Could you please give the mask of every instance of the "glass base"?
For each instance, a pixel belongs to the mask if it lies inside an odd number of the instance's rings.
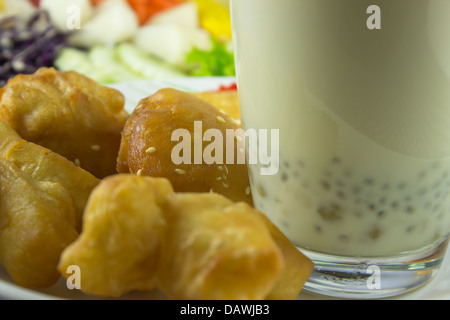
[[[381,299],[405,294],[417,289],[428,283],[436,275],[440,268],[450,239],[444,239],[419,251],[413,252],[390,258],[366,258],[344,257],[323,254],[301,249],[300,250],[314,262],[315,268],[311,276],[305,285],[304,290],[318,294],[338,298],[361,299]]]

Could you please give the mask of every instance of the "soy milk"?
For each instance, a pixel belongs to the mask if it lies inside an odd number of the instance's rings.
[[[266,213],[297,246],[325,253],[354,256],[386,256],[419,249],[448,235],[450,228],[450,20],[442,12],[450,12],[450,1],[434,0],[319,0],[231,0],[233,22],[240,37],[234,36],[243,128],[280,129],[280,173],[273,176],[262,176],[258,165],[250,166],[252,187],[256,207]],[[367,9],[374,4],[380,8],[380,29],[367,28],[371,14]]]

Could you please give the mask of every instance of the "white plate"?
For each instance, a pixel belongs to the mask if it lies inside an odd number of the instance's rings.
[[[140,80],[123,83],[114,84],[110,86],[119,90],[126,96],[126,103],[125,108],[130,114],[138,104],[141,99],[149,96],[160,89],[169,87],[178,89],[189,92],[198,92],[214,90],[218,89],[222,85],[228,86],[236,82],[235,78],[231,77],[189,77],[185,78],[182,78],[170,80],[152,81],[145,81]]]
[[[110,86],[122,91],[126,98],[126,111],[132,112],[140,100],[152,94],[161,88],[170,87],[191,92],[198,92],[218,89],[217,88],[222,85],[229,85],[235,82],[235,78],[223,77],[201,77],[197,78],[185,78],[162,81],[139,81],[115,84]],[[90,300],[99,298],[86,295],[79,291],[75,290],[69,290],[66,285],[65,281],[61,277],[60,281],[50,288],[41,290],[32,290],[22,288],[13,284],[3,267],[0,264],[0,299],[18,299],[25,300],[30,299],[37,300],[59,299]],[[395,299],[429,299],[450,300],[450,247],[443,267],[437,276],[429,284],[413,293],[399,297]],[[148,293],[130,293],[120,298],[122,299],[164,299],[166,298],[157,292],[150,292]],[[328,297],[318,296],[303,291],[298,298],[307,300],[328,299]]]

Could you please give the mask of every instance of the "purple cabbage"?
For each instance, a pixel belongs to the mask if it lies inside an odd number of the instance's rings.
[[[60,32],[52,23],[48,14],[46,11],[37,11],[29,20],[24,22],[20,17],[8,17],[0,20],[0,88],[6,84],[8,80],[19,74],[31,74],[42,67],[51,67],[61,49],[68,46],[67,39],[68,34]]]

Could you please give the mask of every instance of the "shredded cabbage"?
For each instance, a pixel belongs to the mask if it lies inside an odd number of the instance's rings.
[[[41,67],[51,67],[60,50],[68,45],[66,41],[67,35],[57,30],[51,22],[49,15],[46,11],[37,11],[28,21],[24,21],[20,18],[15,16],[5,18],[0,21],[0,87],[3,87],[9,79],[19,74],[31,74]]]

